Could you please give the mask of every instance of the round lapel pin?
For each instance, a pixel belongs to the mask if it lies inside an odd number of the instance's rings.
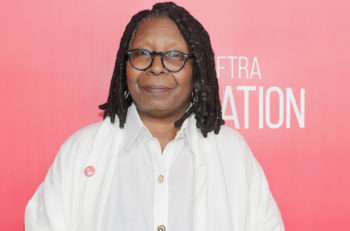
[[[95,168],[92,166],[87,166],[84,171],[85,176],[90,177],[92,177],[95,173]]]

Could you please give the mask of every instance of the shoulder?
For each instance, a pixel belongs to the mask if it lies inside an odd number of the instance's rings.
[[[245,140],[243,136],[236,130],[232,128],[225,125],[222,125],[218,134],[216,134],[212,133],[213,137],[214,135],[218,143],[222,144],[226,144],[230,146],[235,145],[233,146],[238,146],[247,145]]]
[[[221,126],[220,132],[215,136],[218,150],[218,154],[220,158],[220,162],[227,187],[228,193],[233,199],[230,201],[243,202],[242,206],[247,205],[246,209],[251,211],[253,227],[261,227],[261,230],[284,230],[282,220],[276,203],[270,191],[268,183],[263,169],[251,151],[243,136],[238,131],[226,126]],[[237,203],[231,203],[231,208],[237,207]]]
[[[257,177],[260,178],[265,176],[260,165],[251,150],[243,136],[237,131],[227,126],[222,126],[219,133],[215,136],[218,153],[222,161],[222,163],[225,169],[230,172],[232,168],[235,169],[236,174],[243,176],[251,181]]]
[[[220,128],[220,130],[218,134],[216,135],[221,138],[227,137],[233,139],[231,138],[237,139],[239,139],[243,138],[241,134],[236,130],[232,128],[225,125],[222,125]]]
[[[90,149],[92,145],[93,145],[95,141],[97,136],[102,133],[104,134],[109,132],[111,129],[116,127],[119,128],[119,124],[117,122],[113,124],[110,120],[108,116],[107,118],[103,120],[86,126],[78,130],[68,137],[63,144],[62,143],[61,149],[65,150],[69,149],[76,148]]]
[[[216,142],[217,148],[219,151],[219,155],[224,159],[231,163],[233,162],[239,164],[239,163],[245,165],[251,161],[255,162],[255,158],[253,154],[244,137],[236,130],[230,127],[223,125],[220,129],[219,133],[217,134],[212,133]]]
[[[112,124],[108,117],[102,121],[97,122],[86,126],[78,130],[71,135],[64,141],[59,150],[55,158],[52,168],[53,168],[54,175],[64,175],[63,179],[67,179],[71,177],[70,174],[77,169],[81,169],[88,159],[96,145],[97,141],[105,140],[104,138],[109,135],[113,128],[119,127],[118,123]]]
[[[94,123],[81,128],[69,136],[65,141],[62,146],[69,146],[74,144],[83,143],[89,143],[89,141],[92,141],[96,135],[103,122],[104,121],[100,121],[95,123]]]

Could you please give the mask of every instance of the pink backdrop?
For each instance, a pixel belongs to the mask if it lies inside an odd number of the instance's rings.
[[[208,29],[217,60],[221,97],[225,102],[225,117],[229,126],[235,127],[242,133],[266,172],[272,191],[281,211],[287,230],[303,231],[308,230],[347,230],[350,225],[350,159],[348,135],[350,112],[349,106],[350,92],[349,50],[350,32],[349,2],[345,1],[305,0],[227,1],[221,0],[207,1],[175,1],[190,11]],[[15,0],[10,1],[0,0],[0,51],[1,101],[0,192],[0,230],[23,230],[24,211],[26,204],[44,178],[47,171],[63,141],[76,130],[90,123],[101,120],[101,113],[96,107],[106,99],[121,34],[133,14],[139,10],[151,7],[154,1],[134,1],[133,5],[126,1],[98,0],[73,1]]]

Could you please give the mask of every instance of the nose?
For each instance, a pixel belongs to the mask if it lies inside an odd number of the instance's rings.
[[[154,58],[152,65],[150,66],[148,71],[150,71],[148,72],[155,75],[159,75],[162,74],[166,72],[166,70],[163,65],[161,59],[161,55],[155,55]]]

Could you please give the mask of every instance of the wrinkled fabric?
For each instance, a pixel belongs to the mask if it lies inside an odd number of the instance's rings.
[[[134,105],[132,104],[128,119],[131,123],[127,122],[123,129],[132,137],[128,142],[126,150],[119,153],[119,157],[117,165],[115,169],[105,207],[101,225],[101,230],[106,231],[125,230],[130,231],[142,231],[157,230],[158,225],[163,225],[169,230],[193,231],[193,224],[194,178],[194,156],[191,150],[187,137],[187,119],[184,123],[174,139],[168,143],[162,152],[160,144],[157,139],[153,137],[140,118]],[[162,176],[162,182],[158,181],[158,176]]]
[[[121,153],[125,153],[129,146],[133,135],[120,128],[117,121],[113,125],[108,117],[102,121],[88,126],[78,131],[65,141],[50,168],[45,179],[28,203],[25,212],[25,230],[30,231],[102,231],[108,206],[108,197]],[[242,136],[237,131],[225,126],[221,127],[219,134],[209,133],[205,139],[196,125],[194,114],[187,119],[186,133],[188,142],[193,154],[194,168],[193,231],[284,231],[284,225],[277,205],[271,193],[264,173]],[[88,178],[84,173],[84,169],[92,165],[95,169],[94,175]],[[131,113],[127,115],[127,123],[134,122],[129,120]]]

